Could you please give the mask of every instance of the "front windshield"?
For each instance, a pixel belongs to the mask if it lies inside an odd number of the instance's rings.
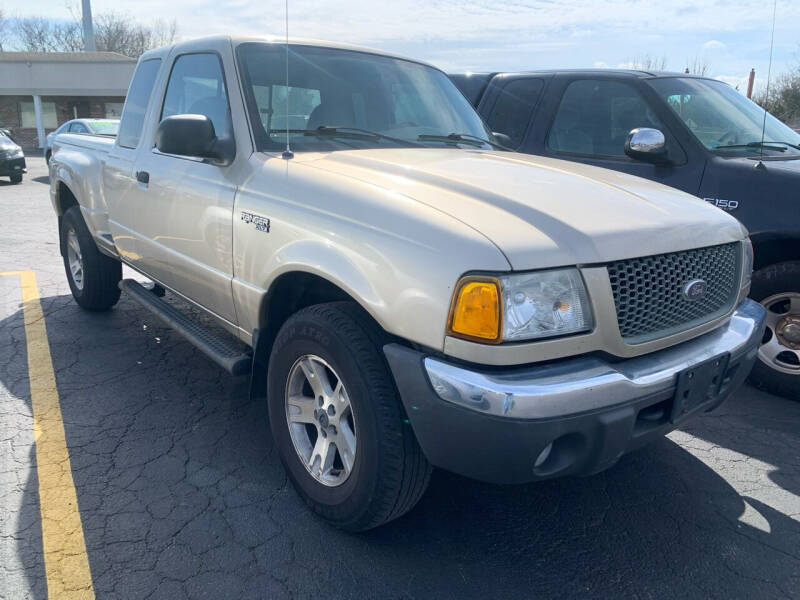
[[[695,78],[670,77],[647,80],[650,85],[682,120],[700,142],[708,149],[723,156],[757,156],[763,151],[765,156],[800,156],[800,135],[771,115],[767,114],[762,145],[762,127],[764,123],[764,110],[728,85],[717,81]]]
[[[100,121],[92,121],[90,124],[93,133],[100,135],[110,135],[114,136],[117,135],[119,127],[119,120],[104,120]]]
[[[474,110],[445,74],[433,68],[410,61],[362,52],[321,47],[297,45],[289,45],[289,88],[286,83],[285,45],[249,43],[240,46],[237,52],[254,133],[260,151],[279,151],[285,147],[288,127],[291,147],[293,151],[317,151],[406,146],[449,146],[490,147],[472,138],[489,139],[490,135]],[[457,133],[462,137],[442,137]]]

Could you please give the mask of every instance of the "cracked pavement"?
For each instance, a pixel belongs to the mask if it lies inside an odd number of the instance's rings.
[[[509,487],[488,485],[436,471],[427,494],[409,515],[372,532],[353,536],[331,528],[310,513],[288,483],[268,435],[265,406],[249,401],[246,381],[233,379],[125,296],[110,313],[83,313],[71,299],[57,245],[56,219],[50,205],[44,160],[30,157],[28,177],[18,187],[0,183],[0,271],[32,269],[37,275],[95,594],[99,598],[444,598],[489,597],[800,598],[800,404],[745,388],[718,411],[702,417],[596,476]],[[46,598],[34,437],[19,283],[15,277],[0,277],[0,599]]]

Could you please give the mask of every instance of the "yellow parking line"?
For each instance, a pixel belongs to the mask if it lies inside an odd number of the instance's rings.
[[[28,372],[33,414],[43,546],[48,596],[49,600],[72,599],[94,599],[94,593],[87,553],[67,446],[45,323],[34,271],[0,272],[0,276],[18,275],[21,283],[24,325],[27,344]]]

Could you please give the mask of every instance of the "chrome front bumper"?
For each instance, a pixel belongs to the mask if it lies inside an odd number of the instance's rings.
[[[756,354],[763,332],[765,312],[761,305],[746,298],[737,308],[726,324],[697,338],[657,352],[616,362],[593,356],[562,360],[547,365],[508,369],[500,371],[466,369],[431,357],[424,358],[425,371],[435,392],[442,400],[483,414],[512,419],[546,419],[602,409],[673,389],[679,373],[710,358],[727,353],[736,358],[744,354],[753,354],[744,358],[750,366]]]

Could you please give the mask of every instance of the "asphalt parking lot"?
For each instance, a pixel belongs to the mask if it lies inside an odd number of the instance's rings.
[[[71,299],[57,245],[56,219],[49,202],[47,174],[43,159],[30,158],[27,179],[15,187],[0,179],[0,273],[34,271],[55,378],[55,392],[86,548],[69,548],[63,554],[88,559],[91,589],[74,587],[75,597],[122,598],[531,598],[535,597],[738,598],[800,598],[800,404],[744,388],[729,403],[596,476],[511,487],[486,485],[437,471],[426,496],[411,514],[378,530],[355,536],[334,530],[308,512],[289,485],[268,435],[265,406],[249,401],[246,381],[234,380],[125,297],[108,314],[83,313]],[[35,421],[31,398],[44,367],[29,348],[36,323],[23,319],[21,276],[0,274],[0,599],[43,598],[60,584],[51,558],[60,552],[49,519],[58,519],[47,504],[64,496],[50,489],[53,478],[38,468],[35,438],[54,423]]]

